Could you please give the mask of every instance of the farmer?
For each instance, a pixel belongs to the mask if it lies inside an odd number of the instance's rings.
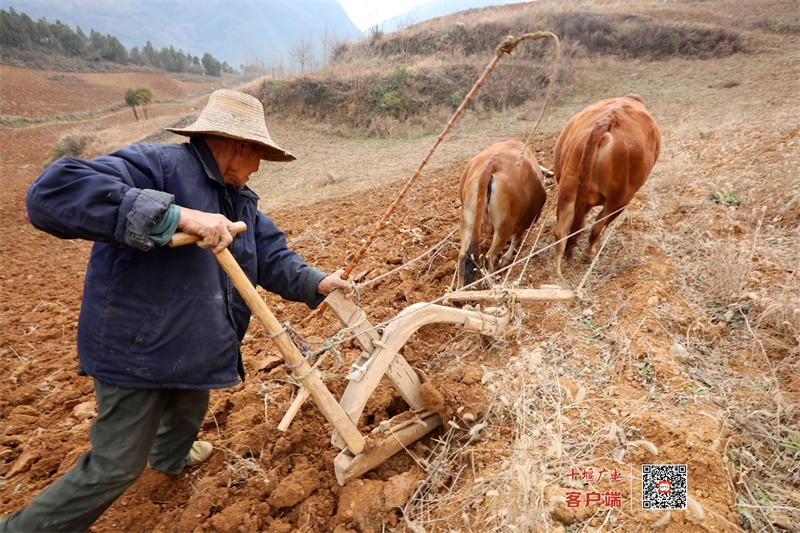
[[[178,145],[135,145],[90,161],[64,157],[49,166],[30,188],[26,200],[29,219],[35,227],[61,238],[81,238],[95,241],[87,268],[78,329],[79,374],[93,377],[99,412],[90,430],[91,449],[78,460],[77,464],[24,508],[0,521],[0,531],[85,531],[138,477],[147,465],[172,476],[209,458],[212,444],[196,439],[209,403],[209,390],[233,386],[244,374],[240,345],[250,320],[250,311],[211,253],[196,246],[165,247],[176,230],[200,236],[199,246],[218,253],[228,247],[251,281],[289,300],[303,302],[313,309],[335,288],[350,294],[352,286],[337,273],[328,275],[309,266],[298,254],[288,249],[283,232],[257,208],[258,196],[245,186],[249,176],[259,168],[260,160],[291,161],[296,157],[276,144],[268,133],[260,100],[240,92],[218,89],[193,125],[168,131],[189,137],[189,142]],[[237,236],[232,221],[244,221],[248,229]]]

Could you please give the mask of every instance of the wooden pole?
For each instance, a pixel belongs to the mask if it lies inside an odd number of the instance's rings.
[[[445,300],[446,302],[461,301],[500,301],[507,300],[511,298],[518,302],[547,301],[570,301],[582,299],[582,293],[567,289],[510,289],[498,291],[494,290],[456,292],[448,296]]]

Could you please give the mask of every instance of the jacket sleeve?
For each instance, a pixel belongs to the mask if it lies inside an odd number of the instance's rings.
[[[321,281],[327,274],[308,265],[298,253],[288,249],[284,233],[263,213],[257,212],[255,233],[258,258],[258,284],[288,300],[306,303],[312,309],[316,307],[324,300],[324,296],[317,292],[317,287]]]
[[[26,195],[26,205],[29,219],[35,227],[60,238],[78,238],[99,241],[124,243],[142,250],[150,250],[156,243],[149,236],[153,227],[164,215],[174,200],[174,196],[164,191],[163,173],[160,154],[157,148],[149,145],[134,145],[110,155],[97,158],[89,161],[75,158],[62,158],[53,163],[33,182]]]

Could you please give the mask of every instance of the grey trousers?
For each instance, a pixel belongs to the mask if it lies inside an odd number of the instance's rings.
[[[94,384],[98,406],[98,415],[90,430],[92,449],[79,458],[75,466],[42,492],[23,509],[10,515],[0,522],[0,532],[71,532],[87,530],[116,499],[137,479],[148,463],[154,468],[168,474],[177,474],[184,468],[189,451],[200,429],[209,401],[209,390],[149,389],[124,389],[95,380]]]

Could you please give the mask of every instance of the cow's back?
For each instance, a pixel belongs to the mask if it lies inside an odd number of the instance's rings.
[[[639,188],[644,184],[660,153],[661,147],[661,136],[655,121],[638,95],[629,95],[625,97],[604,99],[585,108],[571,118],[558,137],[554,151],[554,172],[559,194],[556,233],[557,241],[573,234],[566,246],[567,254],[577,237],[576,232],[582,228],[586,212],[593,206],[603,205],[616,211],[626,206]],[[591,242],[602,232],[603,223],[598,232],[593,232]],[[556,246],[557,258],[564,250],[564,246]],[[555,268],[560,273],[559,258]]]
[[[482,226],[492,230],[493,235],[492,244],[488,253],[490,259],[500,252],[499,247],[513,237],[507,256],[514,251],[514,242],[519,240],[518,235],[528,228],[538,217],[546,198],[542,172],[531,150],[518,140],[508,140],[492,144],[470,160],[462,174],[459,186],[459,196],[462,203],[461,230],[461,248],[459,266],[459,284],[468,283],[474,278],[475,265],[470,262],[479,258],[478,248]]]
[[[505,142],[503,146],[498,150],[493,171],[495,177],[489,211],[495,218],[492,225],[497,225],[501,216],[514,224],[513,230],[515,233],[526,229],[538,218],[546,198],[546,193],[544,187],[544,178],[538,163],[530,149],[526,147],[520,160],[523,145],[522,141],[511,140]]]
[[[615,146],[617,153],[626,153],[638,160],[645,177],[653,167],[660,153],[661,145],[661,136],[655,121],[638,95],[630,95],[625,97],[605,99],[587,107],[571,118],[557,139],[554,158],[555,162],[554,175],[559,183],[563,176],[577,175],[580,170],[580,164],[585,151],[587,142],[594,128],[598,125],[608,125],[608,134],[624,142],[618,142]],[[598,153],[602,155],[602,144],[598,148]]]

